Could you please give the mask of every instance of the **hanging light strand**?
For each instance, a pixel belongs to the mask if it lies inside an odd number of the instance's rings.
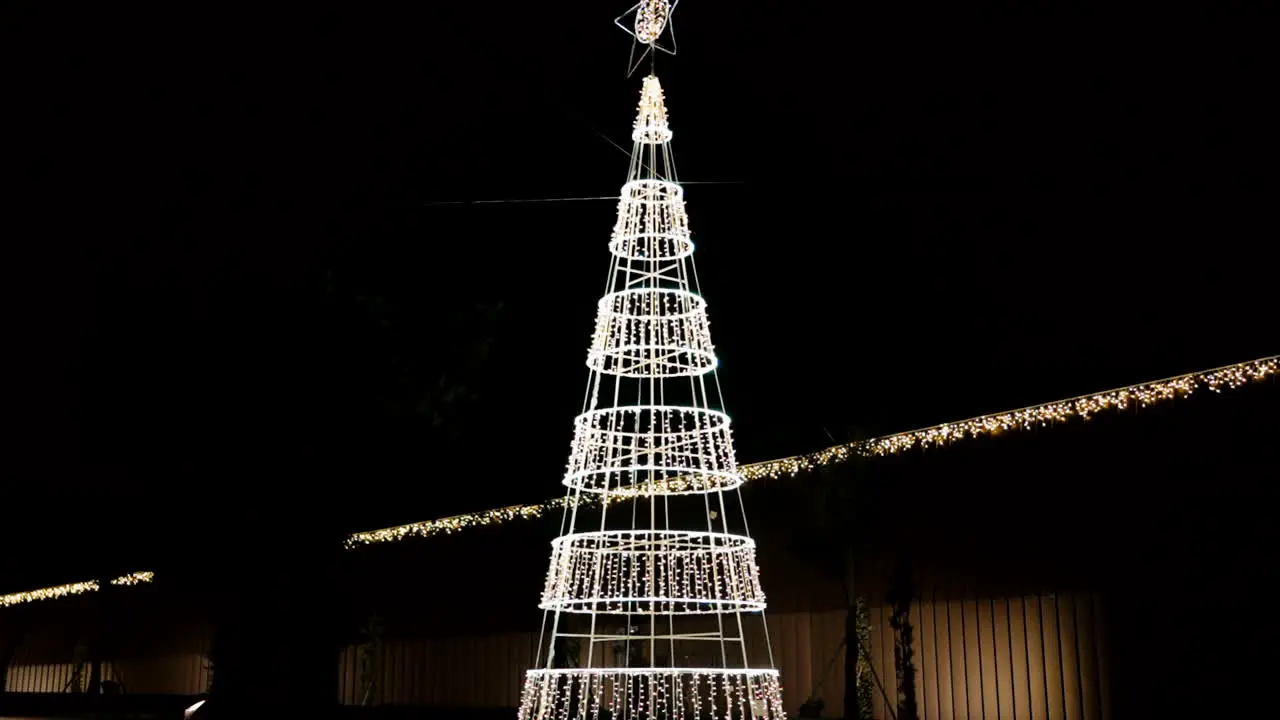
[[[70,596],[99,591],[103,585],[98,579],[79,582],[27,591],[0,595],[0,607],[8,607],[36,601],[62,598]],[[149,571],[139,571],[110,580],[108,584],[116,586],[131,586],[153,582],[154,573]]]
[[[789,477],[824,466],[845,462],[856,456],[878,457],[899,454],[912,449],[938,447],[967,439],[1041,427],[1078,418],[1086,420],[1100,412],[1138,407],[1143,408],[1179,397],[1185,397],[1202,388],[1215,393],[1236,389],[1280,375],[1279,355],[1102,392],[926,428],[833,446],[813,453],[739,466],[738,471],[745,480]],[[427,538],[520,519],[535,519],[575,503],[568,498],[560,497],[542,503],[511,506],[351,534],[344,543],[348,549],[417,537]],[[99,580],[86,581],[0,595],[0,608],[99,591],[103,585]],[[144,570],[112,579],[107,584],[125,587],[151,583],[155,573]],[[580,506],[632,500],[632,496],[581,494],[576,504]],[[667,482],[678,483],[681,477]]]
[[[1084,420],[1105,411],[1149,406],[1188,395],[1201,388],[1217,393],[1255,383],[1280,374],[1280,355],[1277,355],[1106,391],[876,438],[870,438],[834,446],[812,453],[739,466],[737,470],[744,480],[772,479],[795,476],[819,467],[846,462],[856,456],[879,457],[899,454],[913,449],[938,447],[969,439],[995,435],[1008,431],[1045,427],[1077,418]],[[470,528],[504,523],[516,519],[533,519],[575,503],[568,498],[561,497],[537,504],[511,506],[352,534],[345,542],[347,549],[408,538],[452,534]],[[686,478],[673,478],[662,482],[672,488],[650,486],[632,495],[601,496],[583,493],[576,502],[577,506],[623,501],[670,489],[678,489]]]

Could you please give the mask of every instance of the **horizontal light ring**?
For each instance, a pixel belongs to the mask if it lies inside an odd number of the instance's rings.
[[[598,372],[621,377],[653,378],[703,375],[719,365],[711,339],[705,299],[694,293],[676,288],[633,288],[607,294],[598,302],[595,328],[587,360],[588,367]]]
[[[761,586],[755,556],[755,543],[749,537],[725,533],[677,530],[609,530],[565,535],[552,542],[552,555],[539,607],[569,612],[693,614],[760,611],[766,607],[766,599]]]
[[[737,487],[744,481],[737,471],[728,416],[722,412],[704,408],[663,405],[644,405],[600,409],[581,414],[575,421],[575,431],[563,484],[585,492],[622,496],[704,493]]]
[[[607,530],[603,531],[575,532],[552,539],[552,545],[570,543],[577,539],[594,540],[630,539],[642,542],[657,542],[667,538],[695,542],[703,539],[712,541],[712,547],[727,550],[756,547],[755,541],[750,537],[721,532],[686,530]],[[690,549],[701,549],[695,546]]]
[[[630,260],[649,262],[676,260],[692,254],[694,248],[683,198],[683,188],[675,183],[656,179],[642,179],[628,182],[622,187],[617,212],[617,217],[609,247],[614,256]]]
[[[775,669],[755,668],[732,668],[710,667],[691,668],[653,667],[613,667],[611,668],[571,668],[533,669],[525,671],[527,676],[613,675],[642,675],[651,674],[683,676],[688,675],[764,677],[778,677],[779,671]]]
[[[618,414],[639,414],[653,412],[664,413],[680,413],[694,415],[707,418],[715,423],[707,426],[712,429],[727,428],[730,422],[729,416],[724,412],[708,408],[660,404],[637,405],[598,409],[578,415],[575,419],[575,426],[585,427],[596,418],[606,418]]]
[[[717,615],[735,612],[760,612],[767,608],[767,602],[719,600],[703,600],[688,598],[625,597],[621,598],[590,598],[542,601],[537,608],[547,610],[558,610],[569,613],[623,615],[651,614],[662,615]]]

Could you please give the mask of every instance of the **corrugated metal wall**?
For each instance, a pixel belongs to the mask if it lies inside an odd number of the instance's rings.
[[[463,636],[443,638],[387,640],[383,645],[381,676],[371,699],[374,704],[418,705],[449,707],[517,707],[524,672],[529,666],[537,640],[537,633],[508,633],[488,636]],[[363,692],[359,653],[355,645],[342,650],[338,663],[339,701],[344,704],[360,704]]]
[[[1095,595],[1084,593],[1060,593],[1048,595],[1000,598],[926,601],[913,606],[911,620],[915,630],[916,699],[922,720],[991,720],[1002,718],[1061,720],[1102,720],[1111,717],[1101,603]],[[888,607],[871,608],[873,664],[891,698],[896,696],[897,689],[893,665],[893,640]],[[886,705],[877,692],[874,705],[876,718],[887,718]]]
[[[141,694],[199,694],[206,690],[209,680],[208,668],[203,654],[189,654],[150,658],[143,660],[125,660],[103,663],[101,680],[121,683],[125,692]],[[68,685],[74,674],[73,663],[38,663],[14,664],[8,669],[6,687],[8,691],[50,693],[71,691]],[[80,688],[86,687],[90,679],[87,668],[81,673]]]
[[[915,632],[916,699],[922,720],[1039,720],[1104,720],[1110,717],[1100,601],[1089,593],[1063,593],[990,599],[930,599],[913,605],[911,617]],[[514,707],[537,640],[536,633],[513,633],[501,635],[386,641],[381,678],[372,699],[375,704],[424,705],[444,707]],[[844,611],[775,613],[767,617],[776,665],[782,673],[786,708],[792,716],[811,695],[825,701],[825,717],[840,717],[844,692]],[[889,607],[871,607],[871,663],[890,699],[897,696]],[[339,664],[339,700],[345,704],[360,704],[362,689],[358,652],[353,645],[342,652]],[[765,661],[762,629],[747,635],[756,663]],[[873,712],[877,719],[890,718],[883,694],[874,692]]]
[[[1106,646],[1100,598],[1090,593],[1058,593],[985,599],[927,597],[913,605],[911,617],[915,632],[916,699],[923,720],[1040,720],[1105,720],[1110,717]],[[529,667],[537,640],[536,632],[425,638],[389,638],[385,643],[380,677],[371,700],[374,704],[447,707],[516,707],[524,670]],[[823,699],[828,718],[841,715],[844,692],[844,610],[768,614],[775,663],[782,673],[786,708],[791,715],[811,696]],[[197,694],[206,690],[210,673],[202,653],[170,653],[139,660],[118,659],[104,664],[103,679],[120,682],[129,693]],[[72,675],[72,663],[49,663],[48,653],[20,650],[8,672],[7,687],[14,692],[64,692]],[[890,698],[897,697],[889,607],[870,607],[872,665]],[[357,647],[342,650],[337,667],[339,702],[359,705],[363,690]],[[747,639],[754,664],[767,662],[761,624],[748,623]],[[884,696],[874,692],[874,717],[890,718]]]

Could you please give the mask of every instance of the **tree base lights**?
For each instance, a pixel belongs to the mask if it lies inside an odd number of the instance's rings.
[[[771,669],[684,668],[676,669],[610,668],[596,669],[535,670],[528,673],[520,701],[519,718],[591,719],[666,718],[673,720],[698,720],[702,718],[722,718],[726,720],[785,719],[778,672]]]

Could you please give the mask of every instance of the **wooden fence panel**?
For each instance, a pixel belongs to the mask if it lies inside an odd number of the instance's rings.
[[[994,720],[1110,720],[1105,623],[1105,607],[1099,598],[1085,592],[1005,598],[976,597],[947,598],[930,587],[910,611],[915,631],[916,699],[925,720]],[[484,636],[387,639],[377,703],[445,707],[515,707],[525,672],[537,641],[532,633],[509,633]],[[824,700],[826,717],[839,716],[844,694],[844,610],[769,614],[768,619],[775,660],[783,674],[785,708],[792,716],[811,695]],[[114,658],[103,667],[103,678],[122,682],[127,692],[193,694],[204,691],[209,676],[200,653],[180,653],[143,659]],[[897,699],[890,608],[879,605],[869,608],[871,631],[868,652],[888,699],[877,689],[873,694],[874,717],[889,718]],[[62,692],[75,671],[72,663],[18,649],[5,679],[12,692]],[[337,697],[344,704],[359,704],[362,691],[357,647],[349,645],[336,655]],[[766,660],[762,628],[747,630],[749,652],[759,663]],[[744,626],[760,625],[755,616],[744,619]]]
[[[1010,652],[1011,712],[1010,717],[1019,718],[1032,718],[1028,652],[1027,654],[1027,626],[1025,614],[1024,599],[1020,597],[1011,597],[1006,600],[1007,621],[1010,634]]]
[[[1027,596],[1023,598],[1024,616],[1026,623],[1026,640],[1030,694],[1030,712],[1028,716],[1029,720],[1047,720],[1049,716],[1049,691],[1047,685],[1047,678],[1045,656],[1046,652],[1042,619],[1040,599],[1036,596]]]
[[[999,718],[999,685],[996,670],[996,640],[991,600],[979,599],[974,601],[977,626],[977,652],[979,660],[979,677],[982,701],[982,718]]]
[[[1076,596],[1076,628],[1079,638],[1078,643],[1079,655],[1077,659],[1081,686],[1081,695],[1083,703],[1082,714],[1083,720],[1100,720],[1098,677],[1095,646],[1096,642],[1096,635],[1093,625],[1093,599],[1091,594],[1087,593]]]
[[[1060,662],[1061,654],[1061,645],[1059,633],[1059,607],[1056,596],[1040,597],[1041,619],[1041,631],[1043,640],[1046,693],[1049,720],[1066,720],[1065,712],[1063,670]]]
[[[1059,594],[1057,598],[1059,604],[1058,623],[1060,642],[1059,664],[1062,670],[1064,703],[1064,717],[1083,720],[1083,712],[1082,681],[1080,677],[1080,668],[1078,648],[1079,641],[1075,619],[1076,597],[1069,594]]]
[[[994,681],[995,680],[998,718],[1017,718],[1014,708],[1012,633],[1010,625],[1008,600],[1002,599],[991,600],[993,628]]]
[[[1098,696],[1099,714],[1102,720],[1112,720],[1111,700],[1109,640],[1105,631],[1107,609],[1105,603],[1098,595],[1094,594],[1093,614],[1094,618],[1094,644],[1097,669],[1096,674],[1099,689]]]
[[[935,597],[919,602],[911,613],[915,636],[915,657],[918,707],[923,720],[988,720],[1008,718],[1023,720],[1109,720],[1110,712],[1105,659],[1105,630],[1098,602],[1088,593],[984,599],[947,599]],[[888,623],[889,607],[871,608],[873,666],[892,702],[896,703],[896,675],[893,663],[893,635]],[[877,688],[873,700],[873,716],[879,720],[891,718],[890,708]],[[828,715],[837,715],[843,698],[832,693],[825,697]],[[796,637],[775,634],[775,643],[783,654]],[[789,688],[795,687],[795,676],[783,677]],[[822,643],[816,636],[809,642]]]

